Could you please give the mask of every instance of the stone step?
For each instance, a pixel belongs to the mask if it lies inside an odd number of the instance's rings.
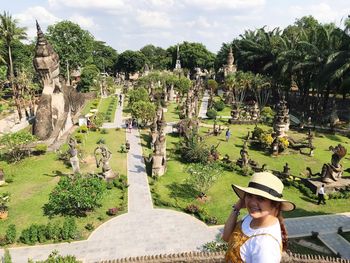
[[[335,254],[339,253],[341,257],[346,259],[350,259],[350,243],[345,239],[341,236],[336,233],[329,233],[325,234],[320,234],[318,237],[324,244],[332,250]]]

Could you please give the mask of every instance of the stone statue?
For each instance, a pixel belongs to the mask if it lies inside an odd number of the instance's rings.
[[[177,45],[177,55],[175,69],[173,70],[181,70],[181,63],[180,58],[179,45]]]
[[[286,163],[283,168],[283,169],[282,173],[280,173],[284,179],[285,178],[286,178],[290,176],[290,169],[288,163]]]
[[[154,145],[154,149],[152,159],[152,176],[156,177],[164,175],[164,174],[166,170],[166,161],[165,136],[164,134],[160,134],[160,135],[157,139]]]
[[[289,110],[287,107],[287,101],[286,103],[285,98],[284,95],[277,105],[277,113],[274,120],[274,124],[273,127],[277,137],[284,137],[287,135],[285,134],[289,129],[290,122],[289,117]]]
[[[234,58],[232,50],[232,48],[230,45],[229,51],[227,57],[227,63],[228,64],[224,65],[224,76],[228,76],[226,75],[233,73],[237,71],[237,68],[235,64],[234,66]]]
[[[152,176],[161,176],[165,173],[166,169],[166,140],[165,131],[166,125],[165,116],[162,108],[159,107],[154,118],[153,126],[151,132],[152,139],[151,144],[152,149],[153,147],[153,153],[152,157],[147,159],[148,163],[152,161]]]
[[[78,156],[77,144],[76,140],[72,137],[71,136],[68,143],[69,147],[70,161],[73,171],[74,175],[76,173],[80,173],[79,159]]]
[[[240,156],[241,156],[237,161],[237,165],[238,165],[242,168],[248,166],[249,162],[249,157],[247,144],[247,140],[245,140],[243,144],[242,149],[240,151]]]
[[[102,163],[102,173],[105,180],[110,181],[117,177],[117,174],[113,172],[110,166],[109,161],[111,158],[111,153],[106,146],[99,146],[95,148],[94,152],[96,163],[97,168],[99,168],[101,165]]]
[[[86,95],[79,94],[73,87],[68,87],[63,83],[60,82],[59,76],[60,72],[59,63],[59,58],[57,54],[53,49],[46,39],[37,21],[37,40],[33,62],[35,69],[38,73],[43,90],[37,109],[33,130],[35,135],[41,140],[52,139],[52,142],[58,139],[61,135],[72,127],[74,115],[79,113],[79,109],[84,103]]]
[[[336,147],[330,146],[329,148],[333,153],[331,159],[331,163],[324,164],[320,173],[312,174],[311,169],[312,168],[306,167],[309,172],[309,176],[319,176],[321,177],[321,181],[325,183],[331,183],[335,181],[338,181],[342,176],[343,172],[343,168],[341,164],[340,165],[340,160],[346,155],[347,151],[345,147],[340,144],[339,143]]]

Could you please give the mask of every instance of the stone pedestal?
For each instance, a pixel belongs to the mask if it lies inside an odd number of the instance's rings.
[[[73,171],[74,175],[76,173],[80,173],[80,171],[79,160],[77,156],[76,155],[72,157],[71,156],[70,161]]]
[[[325,190],[326,194],[330,192],[337,191],[341,189],[346,189],[346,187],[350,187],[350,177],[343,177],[338,180],[327,184],[321,181],[320,178],[313,178],[303,179],[303,181],[307,187],[309,187],[315,194],[317,193],[317,189],[319,189],[323,183]]]

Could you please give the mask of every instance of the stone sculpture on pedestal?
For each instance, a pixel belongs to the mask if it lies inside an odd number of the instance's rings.
[[[331,183],[337,181],[342,177],[343,171],[343,167],[340,163],[340,160],[346,155],[347,151],[345,147],[340,144],[339,143],[336,147],[330,146],[329,148],[333,153],[331,159],[331,163],[328,163],[324,164],[320,173],[312,174],[311,170],[308,166],[307,168],[310,176],[320,176],[322,182],[327,183]]]
[[[164,174],[166,170],[166,138],[165,133],[166,123],[164,113],[162,109],[160,108],[161,111],[157,111],[157,115],[156,116],[157,118],[156,125],[154,133],[156,136],[156,138],[153,144],[152,169],[152,176],[158,177],[164,175]]]
[[[111,181],[115,178],[116,178],[118,174],[113,172],[113,171],[110,166],[109,161],[111,158],[111,153],[106,146],[100,146],[96,147],[94,152],[96,163],[97,168],[99,168],[101,165],[102,163],[102,172],[103,178],[107,181]]]
[[[75,139],[71,137],[68,143],[69,147],[70,161],[73,171],[74,174],[79,173],[80,173],[79,159],[78,156],[77,143]]]
[[[277,137],[285,137],[286,135],[286,133],[289,129],[290,122],[289,117],[289,110],[287,107],[287,103],[285,100],[284,95],[277,105],[277,113],[275,118],[273,127]]]

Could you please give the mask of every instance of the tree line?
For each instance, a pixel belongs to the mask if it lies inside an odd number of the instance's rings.
[[[339,93],[344,99],[350,93],[350,79],[349,75],[350,61],[350,18],[345,19],[345,28],[341,29],[332,23],[322,24],[310,15],[296,20],[294,24],[288,26],[282,31],[279,27],[269,31],[264,27],[254,30],[247,30],[242,34],[228,43],[223,43],[221,48],[217,54],[212,53],[201,43],[184,42],[179,45],[181,65],[184,70],[190,73],[197,67],[218,73],[226,62],[228,51],[232,46],[238,70],[247,71],[258,74],[270,79],[272,92],[276,93],[286,91],[287,97],[292,85],[298,88],[298,105],[312,105],[315,110],[326,110],[330,98]],[[78,68],[82,68],[82,78],[88,80],[79,84],[78,89],[88,92],[93,81],[103,72],[113,75],[117,72],[122,72],[128,75],[143,70],[146,64],[156,70],[170,70],[174,68],[177,57],[177,45],[170,46],[166,49],[149,44],[137,51],[127,50],[119,54],[116,50],[109,46],[105,42],[96,40],[92,34],[71,21],[62,21],[48,27],[45,34],[49,42],[60,57],[60,66],[61,74],[67,78],[67,72]],[[21,41],[27,39],[26,28],[18,26],[19,21],[13,18],[7,11],[0,15],[0,92],[1,98],[11,97],[15,105],[22,104],[33,104],[33,97],[41,92],[37,77],[32,63],[35,47],[35,41],[27,44]]]

